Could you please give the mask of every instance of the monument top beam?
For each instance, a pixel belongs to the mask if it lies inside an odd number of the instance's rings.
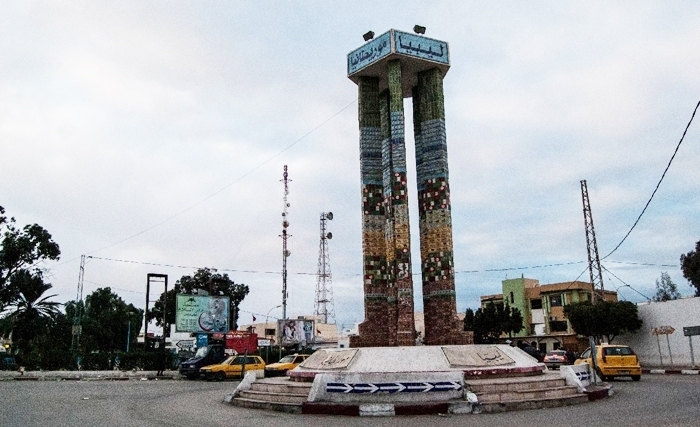
[[[386,88],[388,84],[386,63],[391,60],[400,59],[402,66],[402,91],[404,97],[411,97],[412,87],[417,84],[417,74],[422,71],[433,68],[438,68],[444,77],[450,67],[448,43],[418,35],[392,29],[369,41],[359,48],[354,50],[347,55],[347,65],[348,77],[357,84],[360,77],[379,77],[380,89]]]

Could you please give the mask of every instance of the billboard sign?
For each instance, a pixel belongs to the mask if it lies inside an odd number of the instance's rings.
[[[278,330],[280,335],[278,338],[281,345],[295,345],[300,344],[305,346],[314,342],[315,330],[315,320],[291,319],[278,319]]]
[[[212,333],[219,332],[225,332],[229,330],[228,320],[229,318],[229,297],[189,295],[178,294],[176,302],[176,332]]]

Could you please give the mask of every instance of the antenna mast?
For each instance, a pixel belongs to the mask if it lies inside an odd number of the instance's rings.
[[[584,224],[586,233],[587,249],[590,277],[591,283],[593,287],[592,292],[592,301],[594,305],[598,298],[604,299],[604,293],[603,280],[593,221],[588,193],[586,180],[580,180],[581,186],[583,204]]]
[[[283,312],[282,319],[287,319],[286,309],[287,303],[287,258],[292,254],[287,248],[287,239],[292,236],[287,234],[287,228],[289,227],[288,214],[287,210],[290,205],[287,200],[287,196],[289,193],[288,184],[291,180],[288,179],[288,174],[287,165],[284,165],[283,179],[281,180],[284,184],[283,211],[282,215],[283,219],[282,224],[283,228],[281,236],[283,241],[282,261],[283,261],[282,277],[283,281],[282,296],[283,297],[282,302]]]
[[[322,317],[323,323],[327,324],[330,316],[332,320],[331,324],[335,324],[335,320],[334,305],[331,284],[332,280],[328,247],[328,242],[332,237],[332,233],[326,231],[326,221],[334,219],[332,212],[320,213],[320,237],[318,267],[315,308],[315,315]]]

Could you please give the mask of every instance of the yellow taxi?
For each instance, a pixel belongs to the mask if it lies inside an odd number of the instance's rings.
[[[309,355],[303,354],[295,354],[293,355],[288,355],[279,360],[279,362],[270,364],[265,367],[265,377],[284,376],[287,371],[295,368],[309,357]]]
[[[208,381],[214,380],[221,381],[227,378],[242,378],[244,374],[252,371],[256,373],[256,377],[261,378],[264,376],[265,363],[261,357],[257,356],[234,355],[228,358],[219,364],[205,366],[200,369],[200,374]]]
[[[607,381],[615,377],[629,377],[634,381],[640,381],[642,372],[638,357],[630,347],[625,345],[621,345],[601,344],[596,347],[596,358],[597,372],[603,381]],[[586,363],[592,366],[591,348],[587,348],[574,363],[576,365]]]

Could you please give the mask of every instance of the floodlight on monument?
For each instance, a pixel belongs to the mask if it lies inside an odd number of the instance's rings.
[[[332,239],[332,233],[330,232],[328,232],[326,236],[327,239]]]
[[[418,25],[416,25],[413,27],[413,31],[417,34],[425,34],[426,28],[426,27]]]
[[[369,31],[363,35],[363,37],[364,41],[368,41],[374,38],[375,33],[373,31]]]
[[[326,219],[331,220],[333,219],[333,213],[331,212],[329,212],[325,214]]]

